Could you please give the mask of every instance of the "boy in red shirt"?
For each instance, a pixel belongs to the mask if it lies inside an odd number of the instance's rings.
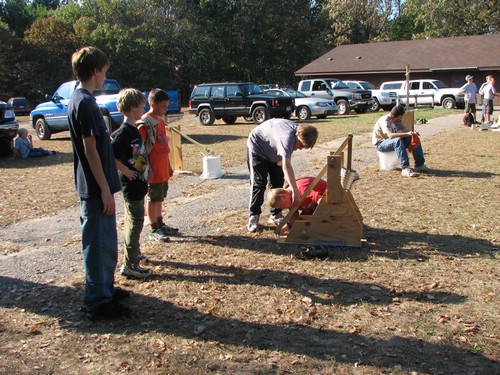
[[[162,204],[167,195],[168,189],[168,181],[173,173],[172,169],[169,162],[169,156],[170,150],[168,144],[168,139],[166,133],[166,127],[163,117],[167,111],[169,103],[169,97],[167,93],[160,89],[153,89],[149,94],[148,101],[150,105],[150,110],[142,118],[142,123],[138,128],[145,142],[150,166],[151,174],[148,183],[148,196],[146,206],[150,229],[149,239],[164,242],[169,242],[168,235],[176,234],[179,229],[167,225],[163,222],[162,211]]]
[[[319,180],[318,182],[307,196],[303,200],[299,208],[302,214],[308,215],[313,213],[316,208],[320,198],[322,197],[326,190],[327,184],[325,180]],[[292,192],[290,188],[276,188],[269,191],[268,196],[268,203],[271,208],[290,209],[292,206]],[[300,196],[304,193],[314,180],[313,176],[296,179],[297,186]],[[299,216],[299,212],[296,211],[289,221],[281,230],[281,234],[284,234],[293,224]]]

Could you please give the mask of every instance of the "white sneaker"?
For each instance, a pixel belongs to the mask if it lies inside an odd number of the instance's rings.
[[[427,173],[431,172],[430,168],[429,168],[424,164],[422,165],[417,167],[417,165],[414,169],[414,171],[423,173]]]
[[[255,232],[258,230],[259,224],[259,215],[250,215],[247,227],[249,232]]]
[[[410,168],[406,168],[402,170],[402,176],[409,177],[417,177],[419,174],[415,172]]]
[[[282,212],[279,212],[279,213],[275,215],[271,215],[269,218],[268,223],[274,225],[278,226],[282,220],[283,218]]]
[[[120,272],[122,275],[135,278],[142,279],[146,278],[152,275],[152,271],[148,269],[142,267],[138,265],[134,267],[131,266],[129,267],[122,265]]]

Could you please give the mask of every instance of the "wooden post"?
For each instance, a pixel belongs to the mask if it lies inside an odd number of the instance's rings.
[[[409,100],[409,88],[410,70],[410,66],[408,65],[406,65],[406,75],[405,73],[406,81],[406,111],[408,111],[410,107],[408,106],[410,105]]]
[[[170,150],[169,161],[171,166],[174,171],[179,171],[183,170],[182,147],[182,138],[178,133],[167,127],[168,142]],[[180,124],[170,126],[180,131]]]

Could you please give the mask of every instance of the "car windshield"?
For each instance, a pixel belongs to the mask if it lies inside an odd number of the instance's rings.
[[[285,89],[281,89],[286,93],[291,97],[294,98],[304,98],[308,97],[304,94],[293,89],[287,88],[283,88]]]
[[[329,85],[331,89],[346,89],[350,88],[343,82],[344,81],[331,79],[332,80],[325,80]]]
[[[440,89],[444,88],[448,88],[448,86],[444,83],[442,81],[436,80],[437,81],[432,81],[437,88]]]
[[[360,82],[360,84],[363,88],[367,90],[371,90],[376,89],[376,86],[373,84],[369,82]]]
[[[28,104],[28,100],[23,98],[21,99],[14,99],[12,102],[13,105],[26,105]]]
[[[263,91],[257,84],[253,83],[245,83],[239,85],[241,91],[246,95],[258,94],[262,94],[264,93]]]

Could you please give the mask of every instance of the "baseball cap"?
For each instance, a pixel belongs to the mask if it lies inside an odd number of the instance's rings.
[[[466,81],[470,79],[473,79],[473,76],[471,75],[467,75],[465,78]]]

